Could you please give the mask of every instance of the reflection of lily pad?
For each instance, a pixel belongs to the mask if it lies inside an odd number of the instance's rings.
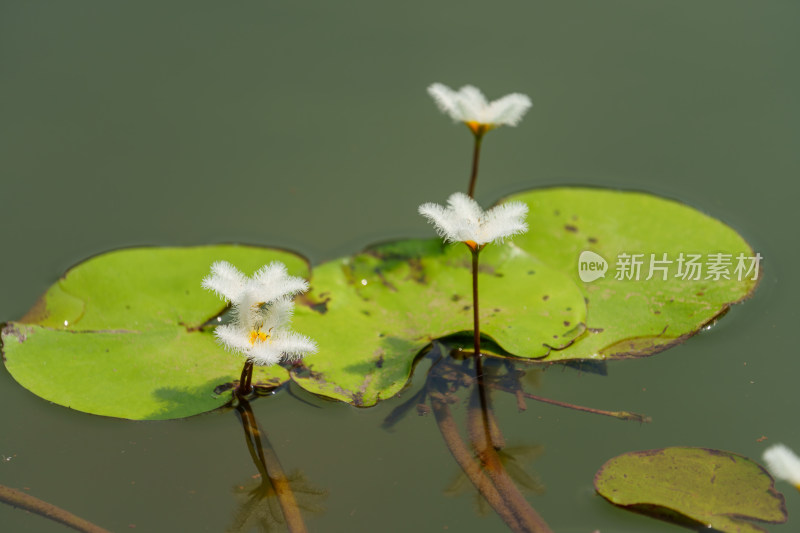
[[[439,239],[420,241],[404,241],[378,246],[351,258],[330,262],[314,269],[311,292],[296,312],[293,327],[319,342],[320,355],[305,360],[308,368],[293,375],[294,380],[310,391],[365,406],[396,394],[408,380],[415,355],[434,338],[472,329],[471,255],[464,245],[443,245]],[[582,332],[585,310],[582,294],[568,276],[552,269],[510,243],[504,246],[489,246],[481,253],[479,281],[482,332],[496,341],[502,348],[522,357],[538,358],[547,355],[552,348],[563,348]]]
[[[531,207],[528,221],[531,231],[515,238],[513,242],[555,269],[570,275],[586,296],[588,312],[586,332],[565,350],[550,352],[545,361],[574,359],[610,359],[650,355],[686,339],[733,304],[749,296],[758,284],[749,273],[740,282],[735,271],[738,256],[742,254],[747,267],[755,254],[745,241],[727,225],[683,204],[644,193],[578,188],[556,188],[530,191],[511,196],[508,200],[523,201]],[[608,262],[608,271],[604,278],[585,283],[578,276],[578,258],[583,250],[594,251]],[[639,279],[616,280],[619,254],[643,254]],[[680,254],[687,260],[690,254],[699,256],[704,267],[697,281],[677,277]],[[730,279],[708,279],[709,254],[720,254],[732,262],[727,269]],[[651,253],[658,261],[665,260],[673,263],[655,263],[652,280],[644,280],[650,275]],[[659,269],[660,265],[667,268],[666,281]]]
[[[782,523],[787,519],[783,496],[774,489],[773,480],[762,467],[746,458],[729,452],[698,448],[667,448],[622,454],[610,460],[596,473],[594,485],[597,491],[610,502],[624,508],[694,528],[706,527],[725,532],[761,532],[765,530],[750,521]]]
[[[213,261],[222,259],[230,261],[246,271],[252,271],[273,260],[284,261],[292,273],[308,277],[306,260],[288,252],[256,247],[225,245],[187,248],[143,248],[123,250],[94,257],[68,271],[21,321],[9,323],[2,332],[3,352],[7,369],[19,383],[43,398],[84,412],[133,419],[163,419],[185,417],[219,407],[229,400],[230,394],[221,394],[241,371],[242,359],[225,353],[209,333],[198,329],[225,306],[216,296],[200,288],[199,281],[207,274]],[[258,369],[253,381],[275,387],[289,378],[284,368]]]

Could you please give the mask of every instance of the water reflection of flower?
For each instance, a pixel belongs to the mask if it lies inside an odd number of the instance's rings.
[[[232,491],[242,499],[235,513],[232,524],[224,531],[234,533],[256,530],[263,531],[280,530],[286,522],[278,500],[277,495],[269,480],[264,478],[262,474],[255,474],[246,483],[234,486]],[[321,502],[328,496],[328,491],[314,487],[300,471],[294,471],[287,476],[287,480],[296,499],[298,508],[313,514],[322,513],[325,509]]]
[[[545,493],[545,487],[536,474],[530,474],[525,470],[524,465],[540,457],[544,451],[544,447],[540,445],[530,445],[526,446],[508,447],[496,451],[506,471],[515,483],[525,491],[533,495],[540,495]],[[448,496],[455,496],[465,493],[474,493],[479,514],[483,517],[489,513],[490,507],[485,498],[475,490],[466,474],[462,473],[445,489],[444,494]]]

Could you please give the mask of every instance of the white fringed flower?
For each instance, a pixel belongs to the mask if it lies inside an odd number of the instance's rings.
[[[440,83],[434,83],[427,90],[441,111],[447,114],[456,122],[464,122],[476,135],[480,135],[493,128],[503,125],[516,126],[532,104],[528,96],[518,93],[509,94],[490,103],[486,99],[480,90],[472,86],[467,85],[456,91]]]
[[[767,449],[763,454],[763,458],[767,464],[768,469],[774,477],[783,480],[788,481],[800,490],[800,458],[789,448],[782,444],[776,444]]]
[[[276,261],[263,267],[249,279],[229,263],[222,261],[212,264],[212,274],[203,280],[202,286],[217,293],[220,297],[229,301],[232,306],[233,322],[219,326],[215,330],[216,339],[227,349],[241,353],[258,365],[264,366],[275,364],[283,358],[295,361],[308,353],[317,352],[316,343],[309,338],[289,330],[289,325],[294,309],[293,296],[307,290],[308,284],[304,279],[288,275],[285,265]]]
[[[448,207],[433,203],[426,203],[420,206],[418,210],[420,214],[428,218],[445,241],[454,242],[464,242],[472,248],[477,249],[491,242],[500,241],[507,237],[526,232],[528,228],[524,220],[528,211],[528,206],[520,202],[509,202],[495,207],[484,213],[475,200],[463,193],[457,192],[448,197]]]

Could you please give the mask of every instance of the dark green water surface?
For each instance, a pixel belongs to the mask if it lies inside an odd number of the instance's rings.
[[[720,448],[758,459],[767,445],[781,441],[800,451],[798,318],[800,161],[800,71],[798,67],[800,3],[788,0],[485,2],[47,2],[0,1],[0,321],[18,319],[66,268],[93,254],[125,246],[244,242],[291,248],[318,264],[386,239],[434,235],[415,208],[467,187],[471,136],[437,111],[424,89],[433,82],[478,85],[492,98],[516,91],[528,94],[535,104],[518,128],[501,128],[486,137],[476,199],[486,206],[508,193],[540,186],[581,185],[643,190],[682,201],[731,225],[764,257],[764,276],[755,297],[734,309],[715,327],[653,358],[611,363],[606,377],[553,367],[543,374],[534,393],[593,407],[647,413],[654,421],[644,426],[533,403],[520,414],[511,396],[497,395],[498,416],[510,446],[543,445],[544,453],[527,467],[547,489],[529,500],[557,533],[680,531],[679,527],[617,510],[594,493],[591,477],[607,459],[627,451],[678,445]],[[20,488],[114,531],[222,531],[231,524],[243,497],[236,491],[257,484],[238,420],[230,410],[172,422],[133,422],[95,417],[50,404],[25,391],[0,367],[0,484]],[[402,398],[362,410],[283,390],[252,405],[287,471],[300,470],[308,484],[329,492],[306,521],[311,531],[504,531],[496,516],[479,517],[473,495],[442,495],[459,473],[431,416],[412,415],[387,432],[380,422]],[[63,527],[22,511],[0,505],[2,531],[65,532]],[[784,483],[789,522],[770,531],[794,532],[800,511],[800,494]]]

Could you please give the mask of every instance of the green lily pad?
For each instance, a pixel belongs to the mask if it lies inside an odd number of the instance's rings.
[[[554,188],[526,192],[511,196],[508,200],[522,201],[530,205],[529,232],[514,239],[514,244],[529,252],[551,267],[569,275],[585,294],[588,310],[587,329],[574,343],[563,350],[550,352],[544,360],[549,361],[576,359],[616,359],[651,355],[683,341],[715,318],[726,312],[729,306],[746,298],[753,292],[758,282],[758,276],[743,275],[741,281],[735,271],[738,255],[743,255],[747,267],[755,254],[748,244],[729,226],[686,205],[644,193],[583,188]],[[607,261],[609,267],[604,277],[584,283],[579,276],[579,257],[583,251],[592,251]],[[639,279],[616,279],[620,254],[643,254]],[[692,254],[701,256],[702,272],[698,281],[676,276],[681,253],[686,260]],[[727,269],[729,279],[707,279],[710,255],[720,254],[732,262]],[[657,268],[651,280],[647,280],[650,264],[667,268],[666,276]],[[673,263],[651,263],[651,254],[659,261],[665,260]]]
[[[224,302],[200,287],[200,280],[208,274],[213,261],[226,260],[248,273],[273,260],[283,261],[293,275],[308,276],[308,265],[303,258],[285,251],[247,246],[221,245],[184,248],[139,248],[116,251],[94,257],[69,270],[41,299],[21,321],[8,323],[2,331],[3,355],[7,369],[22,386],[50,401],[89,413],[131,419],[165,419],[185,417],[217,408],[230,400],[230,394],[222,394],[240,374],[244,359],[225,352],[202,326],[225,309]],[[281,367],[257,368],[253,380],[263,385],[276,386],[288,380],[288,372]]]
[[[773,480],[760,465],[742,456],[719,450],[678,447],[627,453],[607,461],[596,474],[594,484],[598,493],[615,505],[693,528],[706,527],[725,532],[749,533],[767,531],[751,521],[782,523],[788,520],[783,496],[775,490]]]
[[[415,356],[433,339],[472,329],[472,299],[471,254],[464,244],[443,245],[440,239],[397,242],[378,246],[353,257],[326,263],[314,269],[311,291],[298,307],[293,323],[295,329],[314,338],[319,344],[319,355],[305,360],[306,368],[293,371],[293,379],[309,391],[367,407],[397,393],[408,380]],[[520,357],[542,358],[555,349],[564,348],[583,332],[586,311],[582,293],[566,274],[554,270],[511,243],[487,246],[480,254],[479,277],[481,331],[504,349]]]
[[[738,280],[732,263],[727,279],[686,280],[676,277],[643,279],[614,279],[615,262],[623,252],[676,260],[680,254],[723,254],[731,258],[754,255],[748,244],[729,227],[683,204],[641,193],[567,188],[529,191],[511,197],[530,205],[529,232],[501,245],[488,245],[480,255],[481,330],[498,352],[548,362],[576,359],[609,359],[649,355],[687,338],[755,289],[757,277]],[[9,323],[1,335],[7,368],[19,383],[46,399],[87,412],[127,418],[174,418],[206,411],[225,403],[228,396],[213,393],[237,378],[242,359],[222,353],[202,326],[222,311],[221,301],[199,285],[214,260],[226,260],[250,272],[272,260],[284,261],[292,273],[308,276],[306,260],[285,251],[231,245],[188,248],[154,248],[123,250],[94,257],[72,269],[50,289],[21,321]],[[293,370],[292,379],[311,392],[366,407],[395,394],[407,383],[415,357],[433,339],[472,331],[471,255],[464,245],[443,245],[439,239],[401,241],[377,246],[355,256],[325,263],[314,269],[311,293],[300,298],[293,328],[319,342],[320,352]],[[582,282],[578,267],[580,253],[589,250],[611,263],[605,278]],[[289,379],[285,369],[259,369],[254,379],[277,385]]]

